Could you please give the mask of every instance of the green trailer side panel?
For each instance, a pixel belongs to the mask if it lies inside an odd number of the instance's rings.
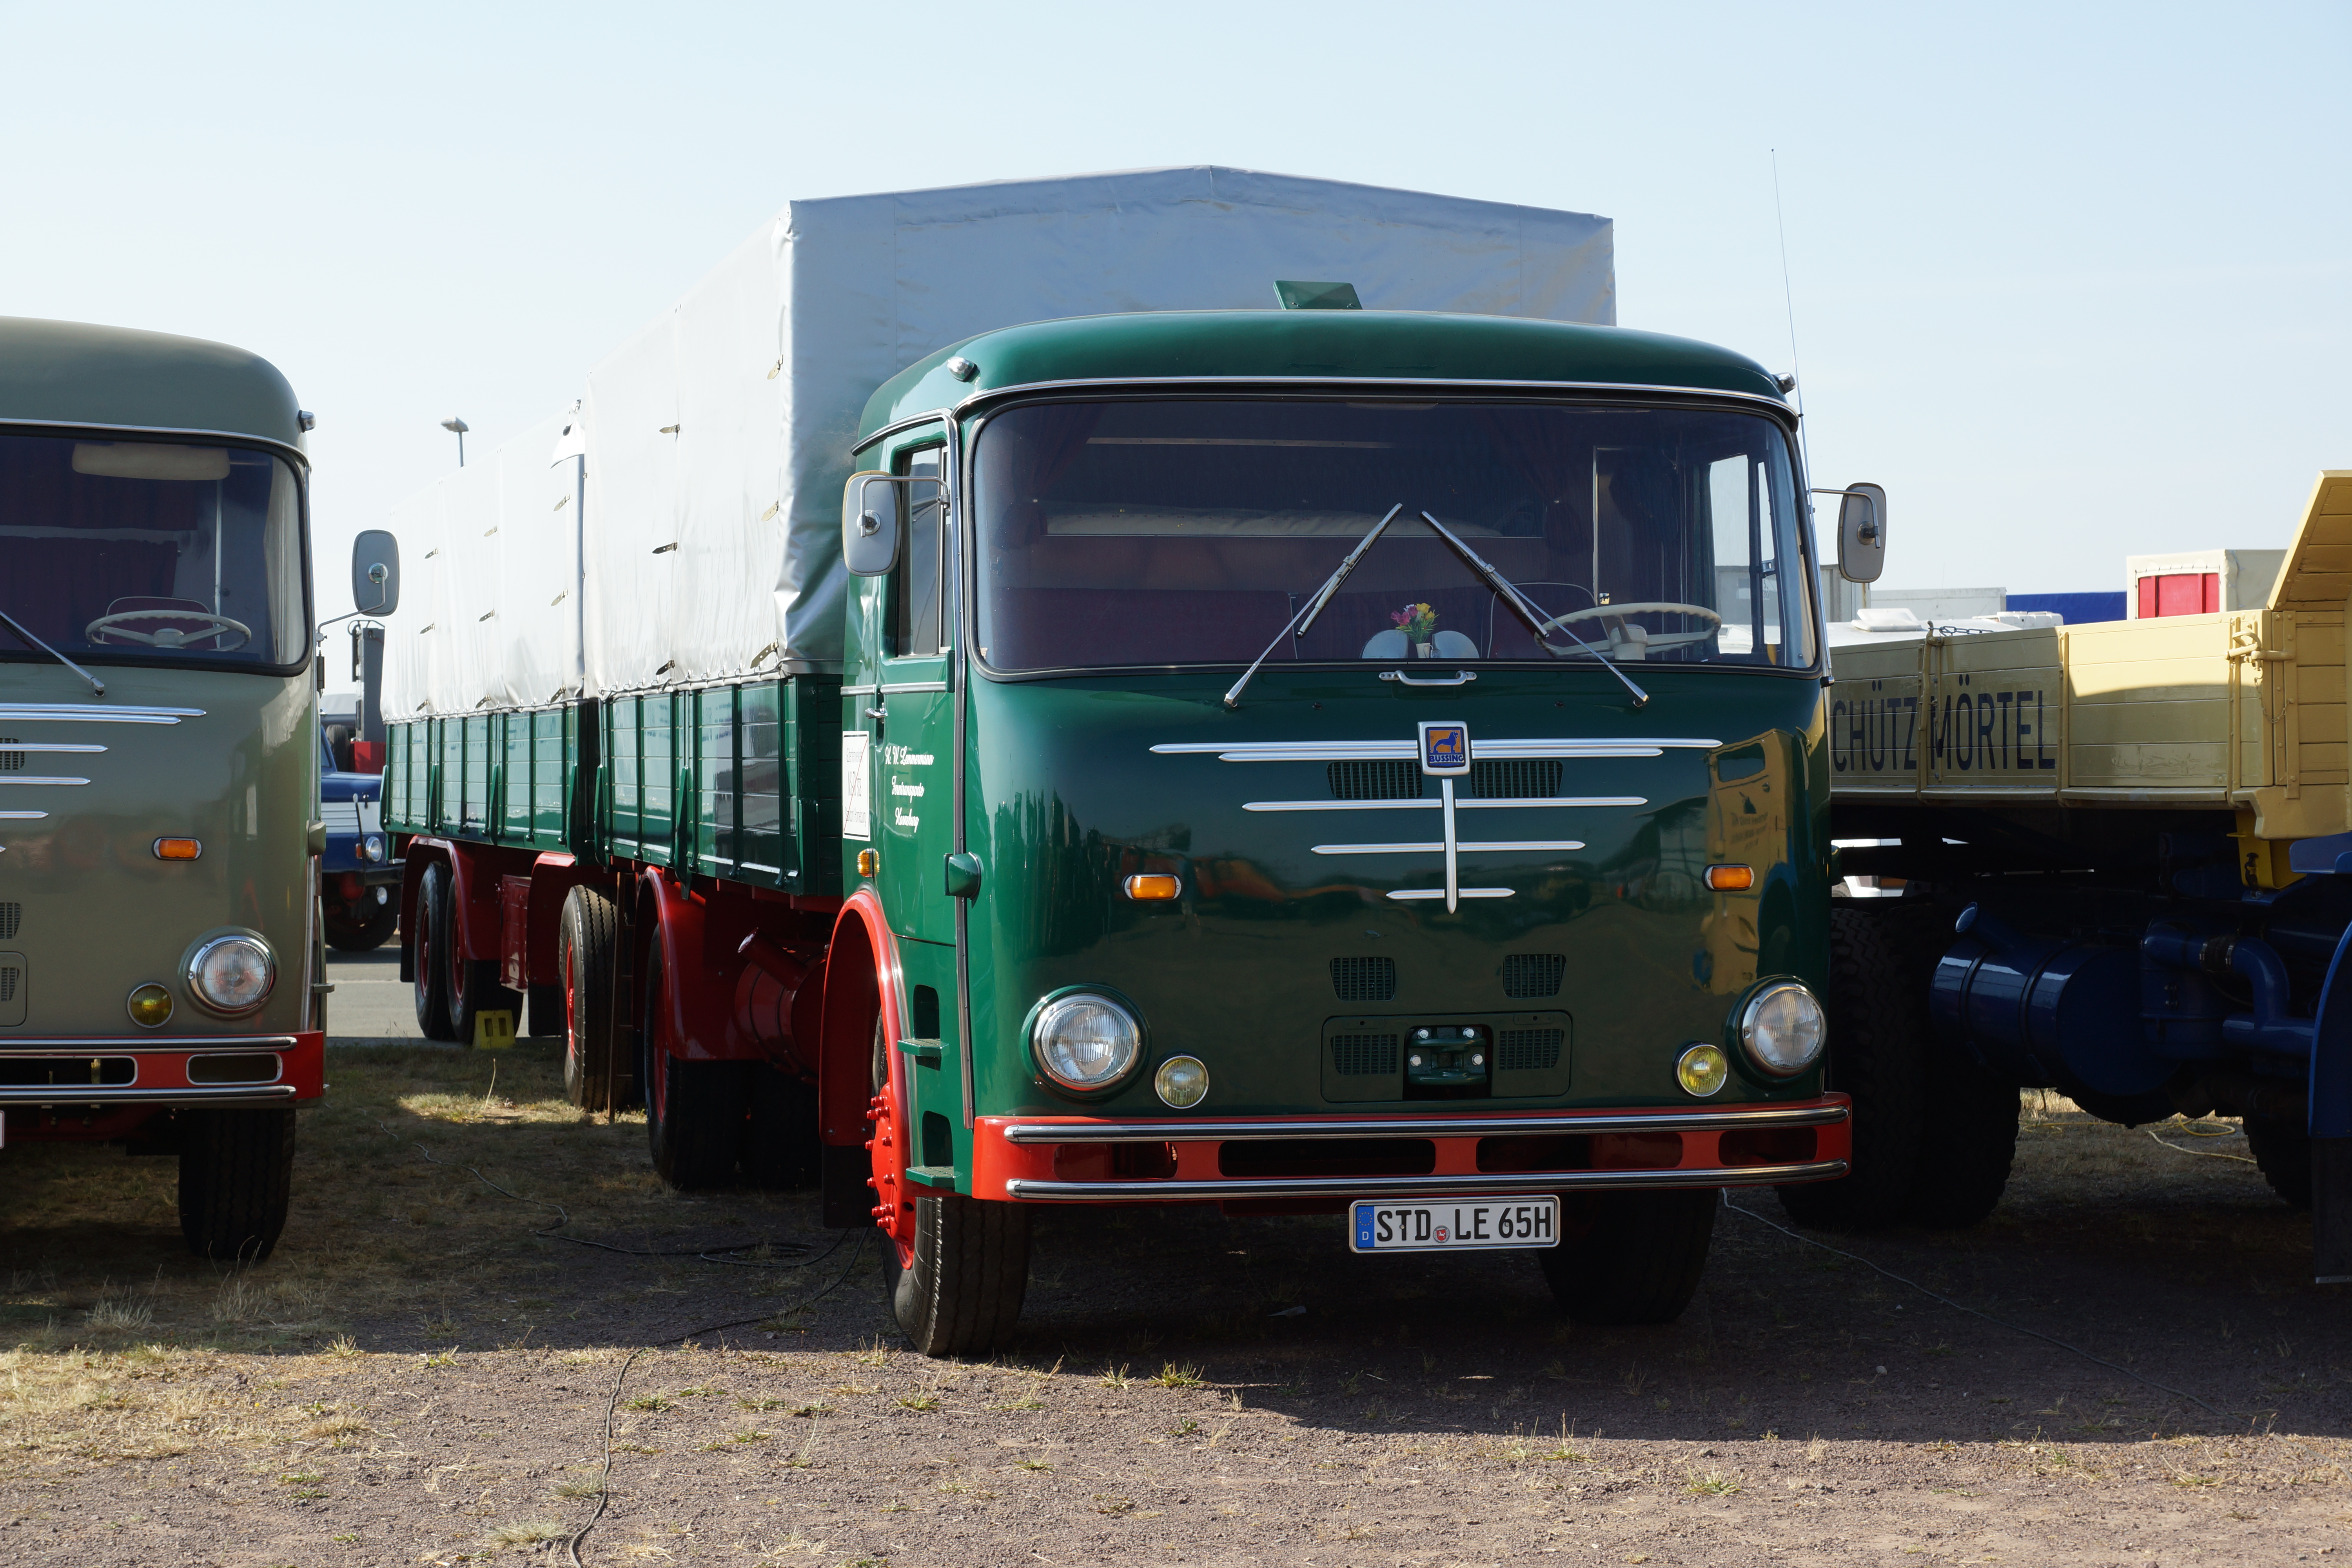
[[[696,690],[613,698],[595,705],[587,736],[595,742],[593,788],[580,788],[583,714],[580,706],[411,720],[388,726],[384,821],[393,831],[469,838],[530,851],[577,851],[593,859],[624,858],[798,893],[839,893],[840,683],[836,676],[796,676]],[[593,803],[594,822],[576,822],[574,802]]]

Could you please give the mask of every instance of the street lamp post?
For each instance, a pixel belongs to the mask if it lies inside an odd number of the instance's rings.
[[[462,418],[454,416],[441,422],[442,427],[457,435],[458,446],[458,464],[461,468],[464,465],[464,436],[470,428]]]

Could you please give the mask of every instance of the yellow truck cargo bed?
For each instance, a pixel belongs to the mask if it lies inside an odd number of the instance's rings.
[[[2352,470],[2321,473],[2266,607],[2257,610],[1990,633],[1933,635],[1835,649],[1830,717],[1833,798],[1840,803],[2210,808],[2248,814],[2252,837],[2284,841],[2345,832],[2348,829],[2345,650],[2347,602],[2352,598]]]

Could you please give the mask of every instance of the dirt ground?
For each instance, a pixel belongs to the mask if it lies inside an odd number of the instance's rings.
[[[955,1565],[1015,1563],[1636,1564],[2316,1563],[2352,1554],[2352,1297],[2307,1284],[2308,1226],[2268,1193],[2234,1137],[2121,1131],[2030,1101],[2015,1184],[1994,1220],[1974,1230],[1831,1239],[1955,1301],[2091,1352],[2112,1367],[1980,1318],[1788,1235],[1769,1191],[1723,1213],[1702,1293],[1678,1326],[1609,1332],[1566,1326],[1524,1255],[1370,1260],[1348,1254],[1337,1220],[1069,1209],[1043,1219],[1022,1338],[990,1363],[936,1363],[905,1353],[882,1311],[873,1248],[818,1229],[806,1195],[669,1196],[650,1174],[640,1122],[593,1123],[562,1103],[549,1041],[499,1053],[336,1048],[329,1104],[304,1116],[293,1220],[271,1261],[239,1272],[186,1257],[172,1217],[173,1163],[24,1144],[1,1155],[0,1560],[12,1564],[361,1564],[564,1562],[564,1541],[606,1505],[579,1550],[586,1563]],[[630,1256],[532,1236],[568,1218],[563,1234],[671,1257]]]

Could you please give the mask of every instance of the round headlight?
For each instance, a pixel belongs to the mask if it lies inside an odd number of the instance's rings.
[[[1819,1059],[1825,1039],[1825,1016],[1815,997],[1801,984],[1788,982],[1770,985],[1752,998],[1742,1014],[1739,1027],[1740,1043],[1755,1067],[1774,1077],[1788,1078],[1802,1072]]]
[[[1154,1088],[1162,1101],[1173,1109],[1189,1109],[1197,1105],[1204,1099],[1209,1084],[1209,1072],[1201,1059],[1189,1056],[1177,1056],[1163,1063],[1155,1074]]]
[[[1080,994],[1059,997],[1041,1009],[1033,1027],[1032,1040],[1037,1064],[1050,1079],[1066,1089],[1085,1092],[1107,1089],[1124,1078],[1134,1068],[1140,1053],[1140,1029],[1135,1018],[1122,1006],[1104,996]]]
[[[377,834],[368,834],[362,841],[360,847],[362,858],[372,862],[380,862],[384,858],[385,847],[383,837]]]
[[[215,939],[200,948],[190,962],[187,979],[195,995],[208,1006],[221,1013],[247,1013],[258,1007],[268,998],[275,983],[275,962],[267,945],[251,936],[233,935]]]
[[[143,1027],[157,1027],[169,1020],[173,1009],[173,998],[169,991],[160,984],[149,983],[136,987],[127,998],[127,1009],[133,1021]]]
[[[1687,1047],[1678,1059],[1676,1069],[1677,1080],[1686,1092],[1700,1098],[1711,1096],[1722,1088],[1728,1077],[1728,1062],[1723,1051],[1714,1045],[1696,1044]]]

